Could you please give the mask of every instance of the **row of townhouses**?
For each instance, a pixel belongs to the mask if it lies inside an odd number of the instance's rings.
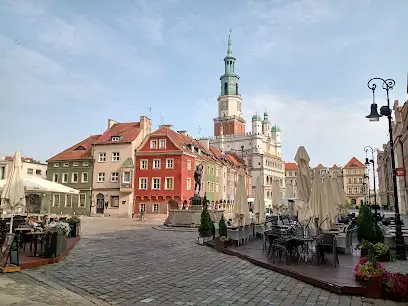
[[[128,217],[137,214],[142,210],[148,213],[167,213],[170,200],[176,201],[179,207],[190,205],[190,199],[194,194],[194,173],[197,165],[202,166],[201,197],[205,194],[212,205],[233,204],[239,168],[246,169],[244,161],[235,153],[222,153],[208,142],[195,140],[184,131],[174,131],[170,125],[163,125],[157,130],[151,133],[151,119],[142,116],[139,122],[121,123],[109,119],[107,130],[101,135],[93,135],[51,158],[48,161],[47,179],[80,190],[80,195],[52,194],[50,212],[57,214],[79,214],[87,215],[102,214],[111,216]],[[248,187],[250,177],[246,175]]]
[[[360,161],[354,157],[342,167],[335,164],[331,167],[326,167],[321,164],[317,165],[310,173],[313,178],[314,169],[319,169],[320,177],[323,178],[327,173],[331,176],[338,177],[343,183],[343,187],[350,204],[354,206],[359,205],[367,201],[369,184],[367,173],[367,167]],[[285,163],[285,182],[287,190],[291,190],[293,196],[296,198],[297,190],[297,185],[298,169],[297,164],[293,162]]]
[[[394,115],[392,129],[393,127],[393,145],[396,168],[398,168],[396,179],[397,183],[397,189],[400,213],[408,214],[408,175],[406,170],[408,162],[408,100],[401,107],[398,100],[396,100],[393,107]],[[379,204],[393,208],[394,206],[394,193],[392,176],[393,174],[391,163],[391,146],[389,141],[381,149],[373,148],[376,149],[376,167],[375,171],[378,176],[378,200]],[[370,151],[368,158],[372,158]]]

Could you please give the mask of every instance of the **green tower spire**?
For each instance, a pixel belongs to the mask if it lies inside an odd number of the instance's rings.
[[[236,58],[232,55],[232,51],[231,34],[232,30],[230,28],[228,39],[228,43],[227,54],[224,59],[225,70],[224,74],[220,77],[221,83],[221,96],[226,95],[239,95],[238,82],[239,84],[239,76],[235,72],[235,66]]]

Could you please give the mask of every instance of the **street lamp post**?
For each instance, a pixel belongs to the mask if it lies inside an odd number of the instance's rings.
[[[396,259],[401,260],[406,260],[404,241],[401,228],[401,222],[398,199],[398,193],[396,179],[396,169],[394,151],[394,145],[392,123],[392,112],[390,106],[389,90],[392,90],[395,84],[395,80],[391,79],[373,78],[368,81],[367,85],[370,90],[372,90],[373,97],[373,101],[371,105],[371,110],[370,114],[366,116],[369,120],[373,122],[378,121],[381,116],[385,116],[388,118],[389,136],[391,161],[392,175],[393,186],[394,200],[396,232]],[[380,115],[378,112],[378,107],[375,101],[375,91],[377,87],[376,82],[382,83],[382,89],[386,91],[387,105],[380,107]]]
[[[374,193],[374,206],[375,216],[375,220],[377,220],[377,203],[376,190],[376,186],[375,167],[374,152],[375,150],[370,146],[366,146],[364,149],[366,153],[365,165],[368,166],[369,166],[371,162],[372,165],[373,173]],[[367,157],[368,150],[371,150],[372,155],[372,159],[368,160],[370,159]],[[370,201],[371,203],[371,200]]]

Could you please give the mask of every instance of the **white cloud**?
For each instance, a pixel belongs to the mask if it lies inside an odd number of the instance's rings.
[[[257,111],[261,116],[266,109],[272,125],[277,124],[281,129],[283,158],[287,161],[293,160],[298,147],[304,145],[308,151],[311,158],[311,165],[322,163],[328,166],[335,164],[343,165],[354,156],[360,159],[365,158],[364,145],[370,145],[376,148],[382,148],[382,143],[387,142],[388,122],[384,119],[377,123],[370,123],[365,117],[370,111],[370,100],[358,101],[352,104],[339,101],[312,101],[300,100],[293,97],[278,97],[267,92],[243,97],[243,106],[244,116],[247,122],[247,132],[251,132],[251,118]],[[203,123],[203,118],[207,119],[217,116],[217,106],[216,102],[200,103],[201,107],[197,111],[196,120],[204,125],[206,133],[212,133],[212,126],[208,123]]]

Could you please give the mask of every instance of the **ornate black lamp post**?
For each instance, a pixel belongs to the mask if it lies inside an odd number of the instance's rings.
[[[390,149],[391,159],[392,177],[393,185],[394,201],[396,232],[396,259],[401,260],[406,260],[406,257],[404,244],[404,240],[401,229],[401,222],[398,199],[398,193],[396,179],[396,169],[394,151],[394,145],[392,123],[392,112],[390,106],[389,91],[392,90],[395,84],[395,80],[392,79],[372,78],[367,85],[370,90],[372,90],[373,96],[373,101],[371,105],[371,110],[370,114],[366,116],[369,120],[373,122],[378,121],[381,116],[385,116],[388,118],[389,134]],[[382,83],[382,89],[386,91],[387,105],[380,107],[380,115],[378,112],[378,107],[375,101],[375,91],[377,87],[376,82]]]
[[[374,149],[370,146],[365,146],[364,151],[365,149],[366,154],[365,165],[368,166],[371,164],[372,164],[373,174],[374,192],[374,206],[375,216],[375,220],[377,220],[377,208],[376,183],[375,168],[375,164],[374,155],[375,149]],[[372,154],[372,159],[367,158],[367,154],[370,149]],[[371,199],[370,202],[371,204]]]

